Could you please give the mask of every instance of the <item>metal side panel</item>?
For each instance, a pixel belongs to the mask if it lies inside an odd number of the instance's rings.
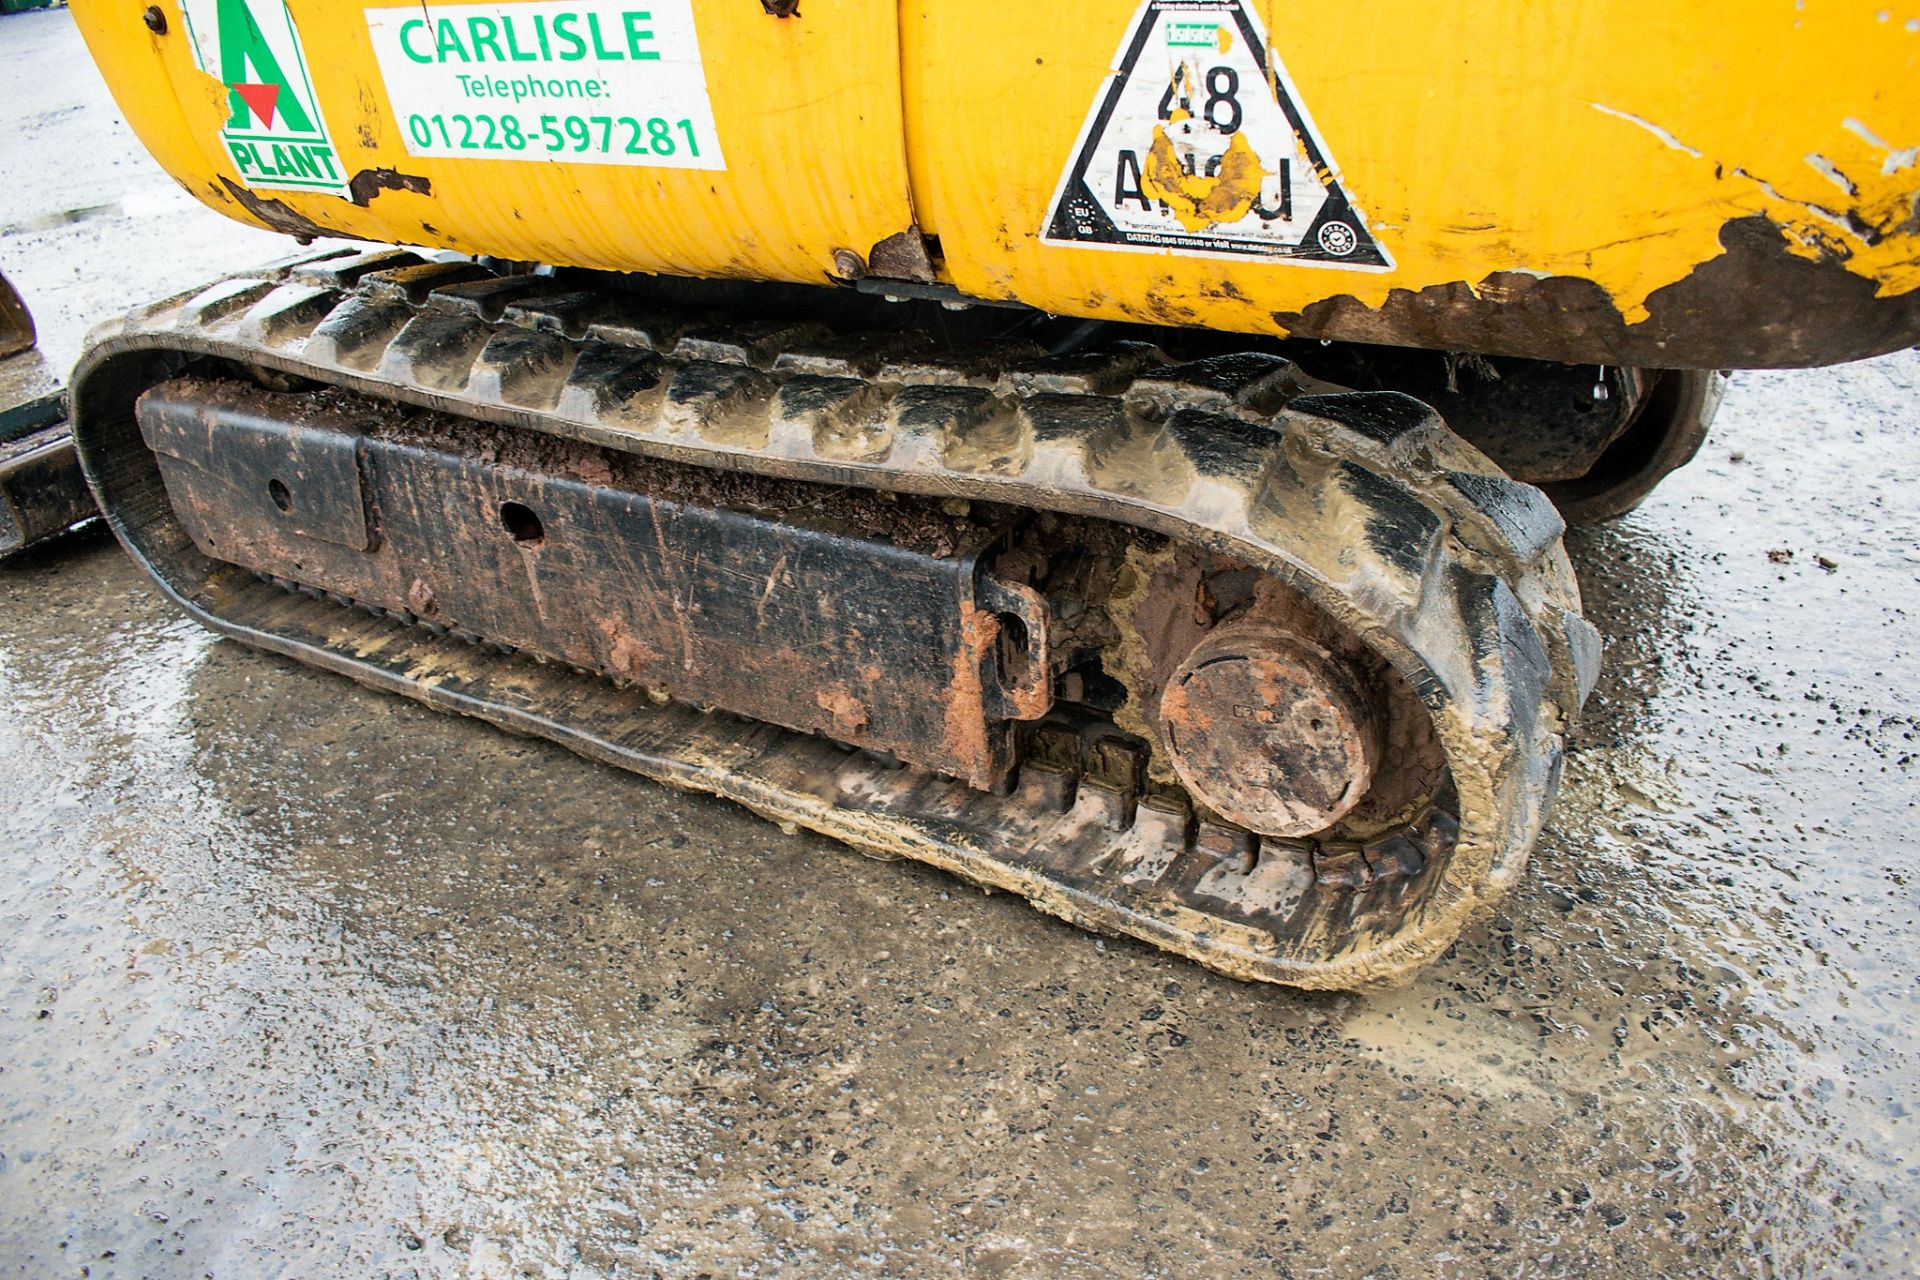
[[[180,379],[150,390],[140,401],[141,434],[156,455],[172,507],[203,554],[585,669],[698,706],[725,706],[742,715],[895,755],[985,787],[1002,783],[1013,763],[1012,718],[1033,719],[1047,707],[1046,611],[1032,590],[983,576],[978,559],[1005,531],[983,526],[962,547],[917,547],[808,519],[808,509],[776,515],[709,506],[657,491],[648,474],[610,466],[598,449],[562,443],[503,445],[497,434],[449,419],[398,435],[369,433],[373,410],[312,407],[297,397]],[[1004,682],[994,640],[1002,627],[999,609],[1018,619],[1026,681]]]
[[[152,7],[82,0],[73,14],[128,121],[162,165],[206,204],[234,218],[303,237],[327,234],[436,246],[512,259],[633,271],[820,282],[836,271],[836,251],[867,257],[913,223],[902,140],[896,6],[887,0],[808,0],[804,18],[771,16],[758,3],[694,4],[689,0],[538,0],[436,7],[267,0],[161,0]]]
[[[131,123],[167,169],[216,209],[294,235],[342,234],[528,261],[639,272],[828,283],[862,276],[949,282],[963,294],[1066,314],[1652,368],[1792,367],[1860,358],[1920,341],[1920,169],[1910,157],[1920,138],[1920,41],[1901,15],[1865,0],[1760,10],[1739,1],[1548,6],[1504,0],[1459,9],[1404,1],[1296,8],[1244,0],[1087,0],[1074,6],[858,0],[501,0],[428,9],[298,0],[162,0],[150,7],[75,0],[76,17]]]
[[[1457,7],[1399,0],[1359,5],[1288,6],[1245,0],[1089,0],[1063,23],[1054,6],[916,1],[903,10],[904,66],[916,199],[960,290],[1064,313],[1609,364],[1703,368],[1810,365],[1873,355],[1920,340],[1920,171],[1910,150],[1920,139],[1920,41],[1907,14],[1865,1],[1761,8],[1735,0],[1678,5],[1641,0],[1575,7],[1506,0]]]

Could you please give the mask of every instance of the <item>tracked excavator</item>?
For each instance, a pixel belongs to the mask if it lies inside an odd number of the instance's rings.
[[[1601,652],[1561,541],[1566,523],[1619,516],[1701,445],[1726,369],[1817,365],[1883,354],[1920,338],[1918,21],[1871,4],[1413,2],[1300,7],[1241,0],[1087,0],[1051,5],[902,0],[526,0],[412,5],[306,0],[72,0],[73,13],[132,128],[182,186],[221,213],[320,247],[141,308],[97,330],[71,379],[72,430],[88,483],[119,539],[181,608],[223,635],[821,833],[875,855],[922,860],[1090,929],[1139,938],[1231,975],[1317,989],[1403,981],[1516,879],[1541,828]]]

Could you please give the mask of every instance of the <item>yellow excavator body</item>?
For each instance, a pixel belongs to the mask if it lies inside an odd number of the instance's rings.
[[[230,217],[291,233],[396,241],[490,257],[621,271],[814,283],[894,280],[1076,316],[1626,365],[1698,368],[1819,364],[1874,354],[1920,339],[1920,19],[1868,2],[1537,5],[1509,0],[1440,8],[1413,0],[1309,8],[1243,0],[1090,0],[1072,5],[943,3],[939,0],[520,0],[410,8],[300,0],[157,0],[149,7],[73,0],[79,25],[134,129],[184,187]]]

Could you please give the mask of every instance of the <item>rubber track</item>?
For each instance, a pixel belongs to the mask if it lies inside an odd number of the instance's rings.
[[[1170,366],[1145,345],[1050,360],[1017,344],[935,359],[902,335],[833,333],[818,325],[664,313],[609,295],[565,292],[552,280],[386,251],[319,255],[250,272],[140,310],[95,332],[72,385],[77,440],[89,479],[120,538],[185,608],[217,631],[675,783],[733,798],[764,814],[882,854],[914,857],[1025,896],[1043,909],[1101,931],[1136,935],[1232,975],[1327,989],[1397,982],[1440,952],[1521,870],[1557,782],[1564,736],[1597,672],[1598,636],[1582,619],[1559,516],[1539,491],[1508,479],[1417,401],[1393,392],[1325,392],[1278,358],[1245,354]],[[437,410],[678,461],[832,484],[980,499],[1128,523],[1242,558],[1280,575],[1395,664],[1432,712],[1460,804],[1458,841],[1416,877],[1317,882],[1276,844],[1249,868],[1188,816],[1029,767],[1004,798],[773,728],[650,701],[591,677],[472,647],[281,590],[197,555],[172,517],[132,415],[137,393],[196,355],[219,356]]]

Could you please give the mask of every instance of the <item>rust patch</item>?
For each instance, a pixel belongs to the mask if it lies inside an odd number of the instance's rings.
[[[417,615],[424,617],[430,616],[437,611],[437,599],[430,586],[422,579],[415,577],[408,589],[406,598],[411,611]]]
[[[1026,692],[998,688],[993,663],[1004,618],[964,605],[982,551],[1003,535],[926,499],[906,500],[648,460],[542,434],[405,411],[346,391],[270,392],[237,381],[177,379],[138,403],[176,507],[202,552],[417,619],[619,680],[665,688],[670,697],[874,749],[986,788],[1011,768],[1013,740],[1000,699]],[[1036,598],[1007,605],[1033,629],[1034,670],[1045,693],[1044,618]],[[734,498],[733,508],[677,501],[667,494]],[[861,522],[887,534],[871,540],[850,533]],[[967,755],[943,755],[946,739],[967,744]],[[885,633],[865,631],[865,618],[887,618]],[[994,594],[1024,590],[987,582]],[[960,688],[950,677],[958,654]]]
[[[981,673],[985,663],[992,655],[999,638],[1001,626],[998,617],[968,602],[962,602],[960,643],[952,661],[952,676],[945,699],[943,745],[952,758],[979,761],[989,760],[992,755],[987,737],[987,723],[981,710],[985,696]]]
[[[614,484],[615,476],[611,463],[605,454],[597,451],[577,451],[563,463],[565,472],[574,476],[584,483],[602,486]]]
[[[1461,281],[1414,290],[1393,290],[1378,308],[1347,295],[1326,299],[1296,312],[1273,312],[1273,319],[1295,336],[1651,368],[1787,368],[1826,365],[1884,354],[1920,341],[1920,291],[1880,299],[1874,282],[1850,271],[1837,256],[1815,261],[1796,255],[1779,227],[1762,214],[1728,221],[1719,234],[1724,252],[1647,297],[1648,320],[1629,326],[1604,287],[1582,277],[1539,277],[1515,271],[1492,272],[1476,285]]]
[[[608,642],[607,665],[617,675],[631,677],[661,661],[661,654],[633,635],[619,618],[603,618],[597,622],[597,628]]]
[[[305,239],[314,239],[334,234],[279,200],[260,196],[221,174],[220,181],[230,195],[257,219],[275,231]]]
[[[853,694],[843,682],[836,682],[816,693],[815,700],[817,705],[832,717],[836,731],[848,735],[859,732],[867,724],[868,718],[865,706]]]
[[[866,272],[876,276],[927,283],[936,282],[936,276],[926,240],[916,225],[887,237],[873,245],[867,257]]]
[[[390,168],[362,169],[351,178],[349,185],[352,203],[361,207],[368,207],[376,196],[385,191],[404,191],[430,196],[432,192],[430,180],[422,175],[404,174]]]

